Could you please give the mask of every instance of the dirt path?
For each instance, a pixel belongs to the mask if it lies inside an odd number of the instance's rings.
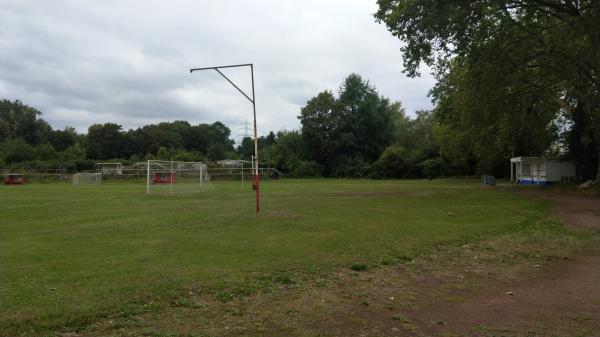
[[[430,334],[487,335],[498,335],[502,330],[516,331],[524,334],[529,331],[543,332],[549,335],[570,335],[576,332],[583,335],[600,336],[600,252],[594,252],[567,262],[554,264],[547,267],[537,266],[541,270],[529,277],[509,282],[495,280],[489,284],[490,289],[459,304],[436,303],[421,308],[411,314],[419,324],[423,331]],[[571,226],[582,228],[600,229],[600,199],[573,195],[528,190],[523,192],[526,196],[546,199],[553,203],[552,215]],[[476,330],[479,325],[499,328],[496,330]]]
[[[587,228],[600,230],[600,198],[571,194],[562,193],[550,191],[530,190],[525,190],[519,193],[527,196],[540,198],[552,202],[553,206],[552,215],[565,222],[565,224],[581,228]]]
[[[593,336],[600,336],[600,254],[580,257],[568,263],[551,266],[534,277],[514,282],[505,282],[490,284],[490,289],[484,293],[457,304],[439,302],[434,305],[424,307],[409,315],[417,320],[422,331],[438,335],[448,334],[467,335],[486,335],[486,330],[478,332],[477,326],[486,326],[490,335],[507,330],[524,334],[531,331],[560,335],[561,331],[570,334],[577,332],[587,336],[589,332],[597,331]],[[498,330],[490,330],[494,327]]]

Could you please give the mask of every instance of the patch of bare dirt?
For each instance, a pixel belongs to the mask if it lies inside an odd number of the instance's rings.
[[[520,279],[508,282],[504,280],[491,280],[488,284],[490,288],[481,294],[476,295],[458,303],[453,303],[441,300],[419,308],[407,314],[418,322],[423,332],[436,335],[449,334],[476,336],[482,333],[476,329],[477,326],[496,327],[506,330],[524,333],[533,331],[547,335],[558,334],[562,331],[577,332],[584,335],[596,331],[590,336],[597,336],[600,332],[600,255],[579,256],[575,260],[546,267],[542,272]]]
[[[559,219],[563,220],[564,224],[582,228],[600,229],[600,198],[581,194],[570,194],[551,191],[543,191],[536,189],[522,189],[518,193],[531,197],[540,198],[552,202],[553,206],[552,214]]]

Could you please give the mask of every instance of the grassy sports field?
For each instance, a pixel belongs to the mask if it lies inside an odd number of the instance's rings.
[[[146,195],[144,184],[107,183],[97,186],[73,186],[69,184],[35,184],[0,187],[0,230],[2,237],[0,248],[0,331],[7,335],[44,333],[66,327],[78,327],[115,313],[135,312],[141,305],[158,310],[180,293],[193,288],[223,301],[247,295],[289,278],[308,277],[337,268],[359,268],[398,262],[429,251],[437,245],[460,245],[494,235],[519,232],[545,216],[549,206],[543,202],[525,198],[497,189],[484,189],[475,181],[453,180],[409,181],[330,180],[320,179],[271,181],[262,183],[262,213],[254,214],[254,195],[247,186],[243,193],[240,182],[213,182],[205,185],[205,191],[196,193],[161,193]]]

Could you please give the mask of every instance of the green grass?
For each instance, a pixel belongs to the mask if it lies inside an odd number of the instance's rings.
[[[262,213],[254,214],[254,196],[247,186],[243,193],[238,182],[215,182],[205,192],[146,195],[144,184],[109,183],[99,186],[72,186],[68,184],[36,184],[0,187],[0,334],[40,334],[66,326],[76,329],[108,316],[127,316],[145,310],[157,310],[184,291],[207,292],[223,302],[269,288],[272,283],[295,283],[298,278],[331,271],[336,268],[367,269],[381,261],[403,261],[427,252],[437,245],[459,245],[489,236],[516,232],[529,227],[546,214],[549,206],[544,202],[526,199],[498,190],[481,188],[476,182],[456,180],[414,181],[321,180],[272,181],[263,183]]]

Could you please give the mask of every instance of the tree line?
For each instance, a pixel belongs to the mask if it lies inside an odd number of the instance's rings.
[[[569,122],[561,119],[536,121],[534,112],[523,116],[515,112],[510,116],[524,118],[535,124],[520,125],[509,119],[505,120],[507,130],[501,131],[495,125],[479,130],[464,130],[459,134],[443,103],[438,102],[434,110],[418,110],[410,118],[400,102],[393,102],[378,93],[375,87],[357,74],[350,74],[342,83],[336,92],[326,90],[309,99],[299,112],[300,130],[272,132],[258,138],[261,164],[279,169],[288,176],[300,177],[427,178],[487,173],[505,177],[508,172],[508,158],[514,154],[570,156],[567,147],[560,147],[560,134],[568,135]],[[126,130],[116,123],[95,124],[90,126],[86,134],[79,134],[71,127],[54,131],[41,117],[42,113],[18,101],[2,100],[0,104],[0,163],[4,166],[36,168],[54,168],[62,166],[75,170],[92,168],[96,161],[119,161],[127,164],[149,159],[192,161],[212,161],[224,159],[239,159],[250,160],[254,152],[254,141],[248,137],[235,146],[230,129],[221,122],[193,125],[185,121],[164,122]],[[513,152],[495,153],[488,143],[503,141],[505,146],[514,145]],[[549,137],[548,129],[536,127],[551,122],[555,138]]]
[[[442,1],[378,0],[377,20],[386,25],[390,32],[405,43],[402,51],[406,75],[419,76],[419,65],[426,64],[434,70],[438,82],[430,93],[435,103],[435,117],[439,124],[438,141],[440,154],[452,164],[467,172],[505,173],[507,157],[516,156],[562,155],[575,161],[579,179],[600,179],[600,31],[600,0],[504,0]]]
[[[392,102],[378,93],[374,86],[356,74],[351,74],[344,80],[336,94],[328,90],[319,93],[308,101],[298,116],[302,126],[300,130],[272,132],[258,138],[261,163],[278,169],[290,176],[368,177],[383,178],[437,176],[445,173],[433,136],[434,117],[430,111],[418,111],[415,119],[409,118],[399,102]],[[90,126],[85,134],[78,133],[71,126],[57,131],[41,118],[42,112],[19,101],[5,100],[0,101],[0,163],[3,167],[26,168],[50,168],[65,167],[73,170],[90,169],[97,161],[117,161],[129,163],[150,159],[169,159],[187,161],[212,161],[224,159],[239,159],[250,160],[254,152],[253,139],[244,137],[236,147],[231,137],[230,129],[221,122],[193,125],[185,121],[164,122],[126,130],[116,123],[95,124]]]
[[[147,125],[134,129],[124,130],[121,125],[115,123],[95,124],[90,126],[85,134],[78,133],[73,127],[67,127],[63,130],[55,130],[41,117],[42,112],[19,101],[4,100],[0,101],[0,164],[5,167],[42,168],[57,168],[64,165],[73,169],[90,169],[96,161],[117,160],[133,162],[149,159],[170,159],[190,161],[213,160],[236,156],[230,129],[221,122],[193,125],[185,121],[178,121]]]
[[[409,118],[401,104],[382,96],[370,82],[355,74],[348,75],[337,90],[326,90],[309,99],[299,112],[300,130],[272,132],[259,138],[260,160],[292,176],[400,178],[487,174],[505,177],[509,171],[508,159],[514,156],[538,156],[559,157],[575,161],[578,179],[600,179],[600,31],[597,26],[600,21],[600,0],[565,1],[527,0],[495,1],[378,0],[378,10],[374,17],[405,43],[401,50],[406,76],[419,76],[420,65],[427,64],[438,80],[430,92],[435,107],[430,111],[417,111]],[[0,104],[0,164],[5,165],[120,159],[133,161],[151,158],[186,160],[250,159],[253,152],[252,139],[246,138],[236,147],[230,136],[230,130],[222,123],[192,125],[184,121],[167,122],[126,130],[114,123],[91,125],[86,134],[78,134],[74,129],[54,130],[41,118],[40,112],[17,101],[4,100]]]

